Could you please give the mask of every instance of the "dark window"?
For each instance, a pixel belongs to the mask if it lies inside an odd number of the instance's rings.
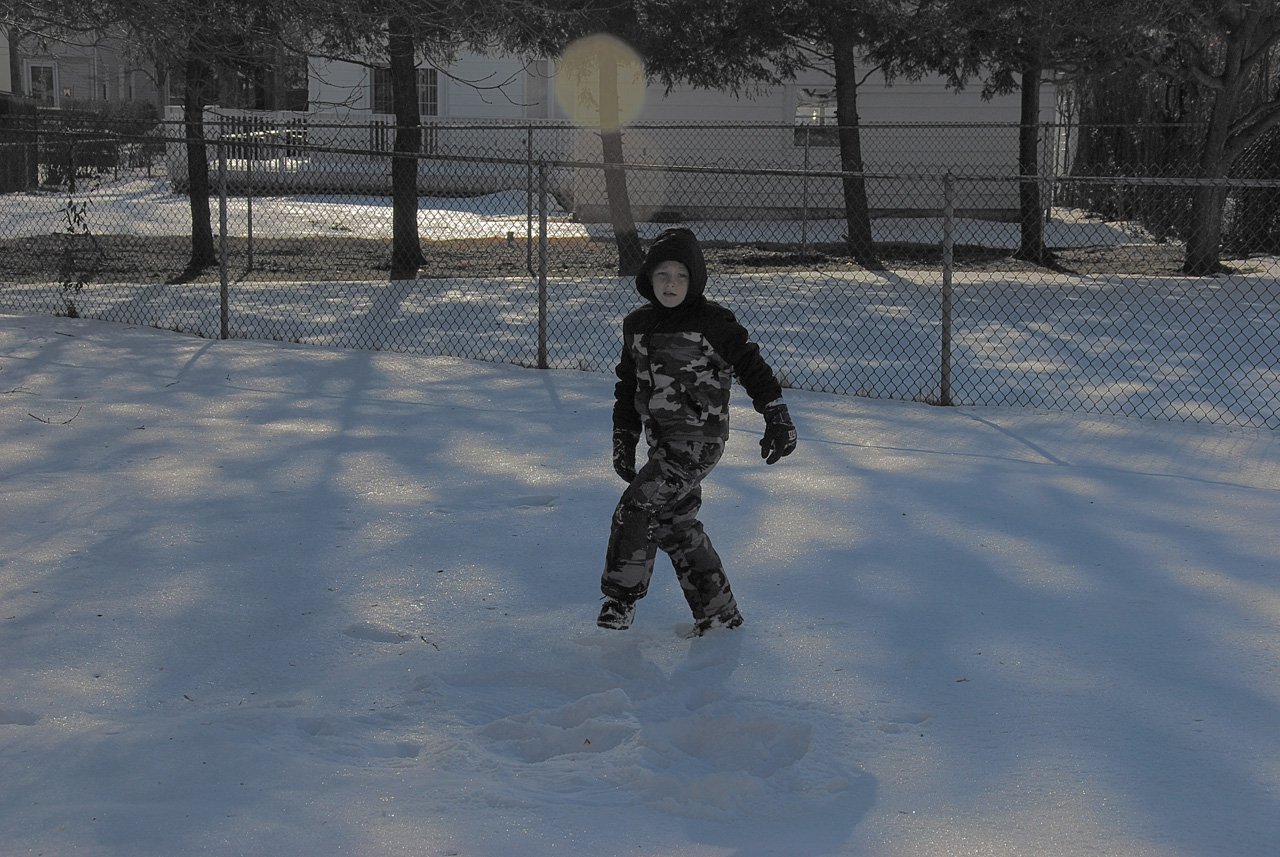
[[[436,69],[417,69],[417,84],[419,111],[422,117],[439,115],[438,84],[438,74]],[[372,92],[373,112],[381,114],[394,114],[390,69],[376,67],[373,71]]]

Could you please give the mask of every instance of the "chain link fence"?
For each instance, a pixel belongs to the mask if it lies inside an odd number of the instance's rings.
[[[1183,277],[1180,227],[1194,183],[1176,175],[1100,175],[1080,129],[1043,129],[1040,186],[1049,263],[1021,261],[1017,126],[864,126],[864,186],[880,266],[859,265],[850,254],[840,162],[828,128],[753,126],[642,126],[625,130],[627,205],[642,244],[674,222],[692,227],[706,247],[711,276],[707,294],[736,312],[791,388],[956,405],[1005,405],[1280,428],[1280,262],[1273,258],[1277,191],[1270,152],[1254,152],[1255,177],[1231,180],[1224,237],[1227,271],[1215,277]],[[211,192],[209,228],[219,264],[188,271],[194,245],[184,129],[176,122],[137,132],[52,128],[0,135],[6,159],[35,159],[35,186],[0,194],[0,311],[75,315],[216,337],[253,338],[607,372],[617,360],[621,317],[638,303],[631,278],[618,275],[619,255],[597,133],[556,125],[442,122],[425,127],[418,163],[417,240],[426,261],[414,279],[390,279],[395,214],[389,186],[395,129],[385,122],[329,123],[300,114],[274,117],[227,116],[205,127]]]

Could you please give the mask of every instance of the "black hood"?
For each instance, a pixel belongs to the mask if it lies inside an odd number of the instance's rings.
[[[687,306],[702,299],[707,280],[707,268],[699,242],[692,231],[684,227],[674,227],[662,231],[654,240],[636,277],[636,290],[646,300],[661,307],[655,295],[651,278],[652,269],[663,262],[673,260],[681,262],[689,269],[690,279],[688,294],[680,306]]]

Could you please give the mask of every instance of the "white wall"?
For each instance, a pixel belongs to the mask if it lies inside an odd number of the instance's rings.
[[[308,93],[309,109],[315,112],[344,114],[353,111],[369,112],[370,108],[369,71],[365,67],[352,63],[308,58]]]
[[[546,63],[525,63],[515,57],[490,57],[466,53],[441,76],[441,117],[449,118],[514,119],[561,119],[566,114],[553,102],[553,81],[545,76]],[[927,78],[918,82],[899,81],[891,86],[874,77],[859,87],[859,118],[866,123],[923,122],[943,123],[1018,122],[1018,96],[1014,94],[983,101],[976,86],[959,92],[947,89],[941,78]],[[644,107],[637,122],[730,122],[791,123],[800,87],[831,87],[831,78],[812,71],[794,82],[758,93],[746,92],[737,97],[726,91],[701,90],[681,85],[666,95],[661,85],[647,86]],[[310,98],[313,111],[328,112],[335,108],[369,111],[368,69],[351,63],[311,60]],[[1042,118],[1052,120],[1055,95],[1051,85],[1042,92]]]
[[[544,98],[530,108],[526,106],[529,83],[524,63],[510,57],[489,58],[467,53],[440,75],[439,116],[446,118],[512,119],[546,118]],[[311,110],[319,112],[371,111],[369,69],[353,63],[313,59],[309,63],[310,71],[309,98]]]
[[[451,118],[509,119],[545,118],[544,104],[528,105],[528,74],[524,63],[513,57],[490,58],[465,54],[458,62],[449,67],[448,76],[441,74],[441,115]]]
[[[0,94],[16,95],[15,86],[15,82],[11,80],[10,67],[10,54],[8,40],[7,38],[0,38]]]
[[[973,181],[968,209],[998,217],[1017,211],[1017,187],[1003,179],[1016,175],[1018,94],[983,100],[977,87],[958,92],[948,89],[940,78],[889,85],[873,78],[860,87],[858,98],[866,172],[895,175],[893,179],[868,179],[872,208],[883,213],[935,209],[942,204],[938,182],[913,183],[902,177],[917,173],[1002,177],[1000,182]],[[623,137],[627,159],[635,163],[655,165],[714,165],[793,170],[839,171],[839,151],[833,146],[800,146],[793,126],[800,90],[832,88],[831,77],[813,71],[795,82],[737,96],[727,92],[678,87],[666,94],[660,85],[646,86],[643,108]],[[553,63],[526,64],[514,58],[468,54],[441,75],[437,129],[430,131],[430,151],[441,154],[483,150],[488,157],[524,157],[525,135],[518,127],[482,131],[448,128],[459,119],[517,123],[565,119],[565,112],[554,101]],[[632,182],[632,201],[639,217],[655,212],[691,213],[711,208],[744,213],[770,208],[841,209],[843,202],[838,179],[815,177],[802,187],[790,176],[759,176],[746,179],[705,176],[691,182],[686,175],[639,172]],[[312,61],[311,111],[354,118],[370,115],[368,69],[351,63]],[[563,179],[558,189],[580,217],[598,218],[605,199],[600,171],[578,169]],[[549,157],[600,162],[599,133],[585,129],[537,139],[559,141],[543,150]],[[1041,120],[1053,121],[1056,95],[1053,85],[1045,85],[1041,97]],[[689,128],[663,128],[661,123],[685,123]],[[708,128],[710,122],[732,127]]]

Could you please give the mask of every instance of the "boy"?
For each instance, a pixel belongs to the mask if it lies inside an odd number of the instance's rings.
[[[776,376],[730,311],[703,297],[708,271],[695,234],[685,228],[671,228],[657,235],[636,278],[636,290],[649,303],[627,315],[623,323],[623,350],[617,370],[613,416],[613,468],[628,484],[614,512],[601,587],[605,600],[596,623],[602,628],[622,630],[632,625],[636,602],[647,594],[657,547],[668,553],[695,621],[691,636],[700,636],[715,628],[737,628],[743,621],[719,558],[697,517],[701,504],[701,483],[721,458],[728,435],[728,406],[731,380],[736,376],[767,423],[760,453],[770,465],[794,451],[797,440]],[[648,460],[637,473],[635,450],[643,427],[649,443]]]

